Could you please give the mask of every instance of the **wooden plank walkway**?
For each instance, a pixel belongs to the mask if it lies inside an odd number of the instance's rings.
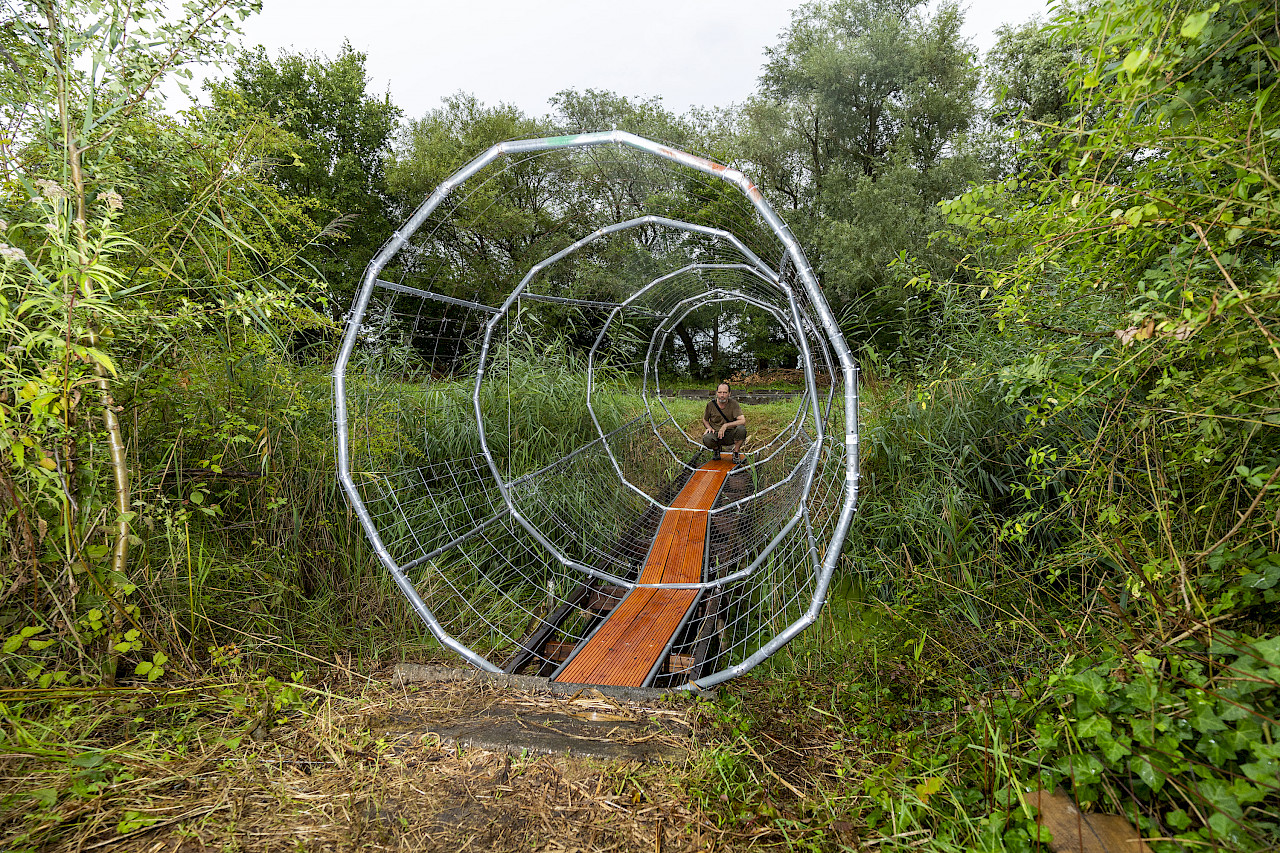
[[[701,590],[636,588],[627,595],[553,679],[559,682],[643,687],[700,596]],[[734,465],[730,460],[712,459],[696,470],[664,514],[638,582],[644,584],[701,582],[704,565],[709,511]]]

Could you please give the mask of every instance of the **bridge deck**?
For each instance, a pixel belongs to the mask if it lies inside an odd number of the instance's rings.
[[[560,682],[642,687],[655,672],[662,657],[698,600],[700,589],[659,589],[643,587],[631,590],[553,679]],[[664,514],[639,579],[640,584],[701,582],[705,560],[708,513],[734,463],[717,458],[707,462],[695,472]]]

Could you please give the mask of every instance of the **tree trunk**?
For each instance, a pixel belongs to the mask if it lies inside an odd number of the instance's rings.
[[[721,318],[721,314],[717,313],[712,320],[711,333],[712,338],[711,343],[711,367],[713,371],[720,369],[720,349],[719,345]]]
[[[111,569],[117,578],[127,578],[129,543],[130,475],[122,432],[110,391],[109,373],[101,363],[94,363],[95,383],[99,392],[104,427],[107,434],[108,454],[113,473],[116,514]],[[53,51],[57,77],[57,102],[64,155],[72,186],[71,190],[76,218],[71,227],[76,231],[72,239],[83,241],[87,214],[87,196],[81,156],[84,150],[72,124],[69,101],[68,67],[61,37],[61,28],[56,5],[51,2],[44,6]],[[72,272],[64,276],[67,299],[67,323],[68,335],[72,326],[72,313],[77,287]],[[110,647],[103,679],[108,686],[114,686],[120,654]],[[96,317],[90,316],[87,321],[89,346],[97,348],[100,342]],[[117,603],[113,627],[117,633],[123,630],[123,612]],[[67,518],[68,530],[75,530],[74,517]],[[69,411],[66,415],[70,427]],[[68,480],[68,488],[74,488]]]
[[[697,351],[691,334],[683,322],[676,325],[675,332],[681,341],[686,353],[689,363],[689,370],[692,377],[696,379],[701,379],[701,369],[698,360]]]

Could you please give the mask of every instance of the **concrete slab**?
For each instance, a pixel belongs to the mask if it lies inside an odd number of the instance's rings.
[[[691,708],[687,701],[673,701],[670,690],[599,688],[589,685],[559,685],[540,678],[497,675],[439,667],[400,665],[395,672],[399,684],[422,686],[369,723],[372,733],[397,749],[428,745],[468,750],[477,749],[514,755],[561,754],[580,757],[646,762],[680,762],[689,758],[691,726],[684,720]]]
[[[684,690],[620,687],[586,684],[552,682],[546,678],[485,672],[477,670],[405,663],[396,665],[394,677],[396,684],[468,681],[493,687],[504,687],[525,691],[544,692],[562,695],[571,695],[589,691],[594,691],[609,697],[626,701],[650,701],[661,700],[681,702],[691,701],[702,693],[696,688]]]

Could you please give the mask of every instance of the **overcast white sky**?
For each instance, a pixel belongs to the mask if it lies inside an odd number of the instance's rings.
[[[667,109],[680,113],[692,106],[713,107],[742,102],[755,90],[767,47],[775,46],[800,0],[687,0],[678,4],[623,2],[612,0],[485,0],[473,3],[443,0],[265,0],[263,13],[245,21],[245,44],[264,44],[273,56],[281,49],[335,56],[345,38],[368,56],[367,67],[375,92],[389,88],[393,100],[410,117],[419,117],[440,104],[442,98],[461,90],[474,94],[485,104],[509,103],[536,117],[549,112],[548,99],[562,89],[607,89],[629,97],[660,96]],[[1045,0],[968,0],[966,34],[981,51],[990,47],[994,30],[1003,23],[1019,23],[1045,10]]]

